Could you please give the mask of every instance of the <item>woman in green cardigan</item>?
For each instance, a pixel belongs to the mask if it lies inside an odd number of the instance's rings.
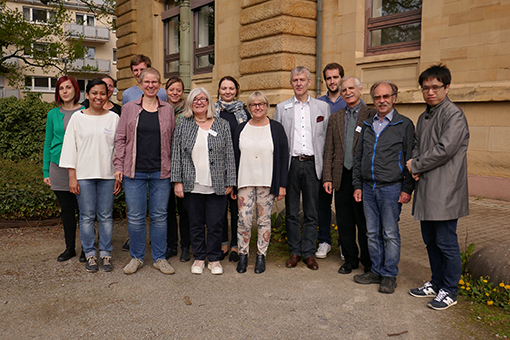
[[[80,96],[80,91],[76,80],[70,76],[63,76],[57,80],[55,95],[55,101],[59,106],[49,111],[47,117],[45,140],[44,144],[43,167],[43,180],[45,184],[49,185],[54,192],[61,208],[61,216],[64,232],[66,247],[65,251],[56,258],[60,262],[68,260],[76,255],[75,247],[76,231],[76,215],[78,212],[78,206],[75,195],[70,192],[69,183],[68,170],[59,167],[59,162],[65,130],[72,114],[83,107],[79,102]],[[83,253],[79,261],[86,260]]]

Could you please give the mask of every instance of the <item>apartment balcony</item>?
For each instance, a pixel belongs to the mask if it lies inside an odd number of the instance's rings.
[[[105,43],[110,41],[110,31],[108,28],[96,26],[87,26],[76,24],[66,24],[65,27],[66,31],[71,32],[72,36],[78,38],[78,36],[83,36],[83,41],[94,42],[101,42]]]
[[[111,69],[110,60],[94,59],[81,59],[72,63],[70,67],[70,72],[77,72],[98,73],[105,73],[109,74]],[[93,68],[92,70],[84,71],[81,69],[84,67],[88,67]]]
[[[13,96],[18,99],[20,99],[20,90],[12,89],[0,89],[0,98],[8,98],[12,96]]]

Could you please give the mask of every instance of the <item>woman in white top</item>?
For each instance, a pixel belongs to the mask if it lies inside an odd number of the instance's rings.
[[[237,267],[237,272],[242,273],[246,272],[253,217],[253,211],[256,206],[257,213],[258,235],[257,247],[258,251],[254,271],[259,274],[265,272],[265,259],[271,234],[271,214],[274,198],[280,200],[285,197],[288,171],[288,147],[287,138],[283,126],[279,123],[267,117],[268,101],[266,97],[262,92],[256,91],[249,96],[248,105],[252,118],[246,123],[240,124],[236,129],[233,137],[235,157],[238,172],[237,197],[233,192],[230,196],[234,199],[238,198],[239,215],[237,232],[240,257]]]
[[[86,96],[90,104],[88,108],[77,112],[71,117],[65,134],[60,161],[60,167],[68,168],[70,192],[76,194],[80,212],[80,236],[82,245],[86,258],[86,271],[91,272],[98,272],[98,266],[95,245],[94,221],[97,215],[99,229],[99,241],[100,255],[103,271],[113,271],[111,259],[112,243],[112,215],[114,195],[121,191],[121,183],[115,181],[113,164],[114,142],[119,116],[113,112],[103,108],[106,101],[108,92],[106,83],[100,79],[94,79],[87,84],[86,91]]]
[[[185,208],[189,213],[190,235],[191,245],[195,260],[190,271],[195,274],[202,274],[205,263],[205,258],[209,259],[209,268],[213,274],[222,274],[223,270],[220,263],[223,222],[223,217],[227,203],[227,195],[231,192],[236,179],[232,140],[228,122],[221,118],[214,116],[214,109],[210,95],[204,88],[199,87],[191,91],[187,99],[183,118],[179,119],[175,130],[172,151],[171,181],[175,184],[175,195],[184,199]]]

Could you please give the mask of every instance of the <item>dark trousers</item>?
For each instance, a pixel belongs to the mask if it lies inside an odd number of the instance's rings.
[[[437,287],[447,291],[455,298],[458,292],[458,283],[460,279],[462,267],[461,262],[460,248],[459,247],[457,233],[456,233],[458,219],[443,221],[421,221],[421,226],[422,236],[427,249],[432,275],[431,282]]]
[[[190,245],[190,240],[189,217],[187,212],[184,206],[183,199],[176,197],[173,189],[172,188],[170,195],[168,206],[167,236],[167,248],[172,249],[177,249],[178,237],[178,228],[180,235],[180,243],[181,249],[185,248],[189,249]],[[176,207],[179,215],[179,222],[177,222],[177,216]]]
[[[297,159],[292,159],[289,171],[285,198],[286,208],[286,224],[289,249],[291,255],[297,255],[306,258],[314,256],[316,247],[318,219],[318,206],[320,181],[317,177],[315,169],[315,163],[313,160],[305,161],[300,161]],[[302,194],[303,210],[304,215],[302,233],[301,232],[299,213],[300,201],[301,194]]]
[[[368,247],[366,222],[362,202],[355,202],[353,195],[354,189],[352,183],[352,170],[348,170],[344,166],[342,176],[341,185],[339,190],[335,192],[335,201],[336,213],[339,236],[339,242],[342,248],[342,252],[346,262],[356,266],[361,262],[367,270],[371,268],[371,262]],[[356,225],[357,227],[359,250],[356,241]]]
[[[228,244],[228,213],[230,209],[231,218],[230,219],[231,235],[230,248],[238,248],[237,239],[238,213],[238,204],[237,200],[232,200],[228,195],[228,204],[224,215],[223,222],[222,245]]]
[[[77,200],[75,195],[68,191],[54,191],[58,201],[61,208],[61,218],[63,226],[65,239],[66,249],[75,249],[76,232],[77,226],[76,216],[79,216],[79,210]]]
[[[210,262],[219,261],[221,256],[221,242],[223,226],[223,218],[227,203],[227,196],[223,195],[209,194],[202,194],[186,193],[184,197],[184,205],[189,214],[190,232],[190,236],[191,246],[195,260],[204,260],[207,258]]]
[[[320,184],[319,195],[318,220],[319,218],[318,226],[319,224],[318,237],[319,243],[325,242],[331,245],[332,241],[330,230],[331,230],[331,221],[332,217],[331,210],[332,199],[333,195],[326,192],[322,185]]]

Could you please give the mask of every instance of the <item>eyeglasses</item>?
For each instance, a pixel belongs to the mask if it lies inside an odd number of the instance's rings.
[[[431,90],[435,93],[436,93],[443,87],[445,87],[444,84],[439,86],[437,85],[435,85],[431,87],[422,87],[421,92],[423,93],[427,93]]]
[[[203,102],[207,103],[208,102],[208,98],[204,97],[202,98],[194,98],[193,101],[195,103]]]
[[[396,94],[386,94],[381,96],[379,95],[373,97],[374,101],[380,101],[381,99],[381,98],[385,100],[387,100]]]
[[[268,104],[266,103],[253,103],[248,106],[253,109],[254,108],[263,108]]]

